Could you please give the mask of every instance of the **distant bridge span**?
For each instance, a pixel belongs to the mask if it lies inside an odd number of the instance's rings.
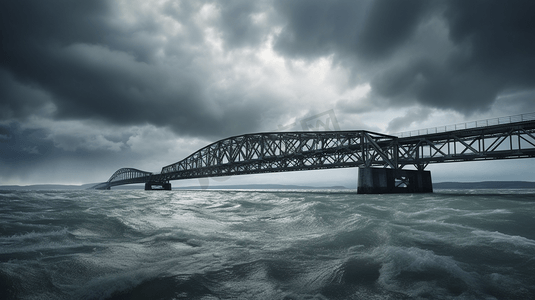
[[[101,183],[93,187],[93,189],[108,189],[113,186],[123,185],[127,184],[144,183],[149,182],[153,173],[139,170],[132,168],[121,168],[114,173],[107,182]]]
[[[172,189],[168,181],[195,178],[295,171],[355,167],[359,167],[358,193],[416,192],[432,192],[430,171],[425,171],[426,166],[431,163],[524,158],[535,157],[535,113],[434,128],[394,135],[389,135],[365,131],[275,132],[248,134],[223,139],[206,146],[180,161],[162,168],[159,175],[131,168],[120,169],[113,174],[108,181],[95,186],[96,189],[108,189],[113,186],[136,183],[145,183],[148,190],[156,185],[166,189]],[[415,170],[405,169],[409,166]]]

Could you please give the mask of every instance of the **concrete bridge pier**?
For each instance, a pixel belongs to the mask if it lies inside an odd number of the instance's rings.
[[[362,194],[404,193],[432,193],[433,191],[430,171],[420,170],[408,170],[396,169],[380,168],[362,167],[359,168],[357,193]]]
[[[149,182],[145,183],[145,190],[171,190],[171,183],[167,182]]]

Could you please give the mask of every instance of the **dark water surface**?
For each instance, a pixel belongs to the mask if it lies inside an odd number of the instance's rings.
[[[0,298],[5,299],[427,299],[535,299],[535,190],[443,190],[433,194],[395,195],[358,195],[352,191],[107,191],[0,191]]]

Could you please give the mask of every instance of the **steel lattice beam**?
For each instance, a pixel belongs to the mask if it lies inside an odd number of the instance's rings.
[[[107,188],[111,186],[134,183],[159,182],[167,182],[180,179],[294,171],[354,167],[368,167],[377,166],[394,169],[401,169],[410,164],[422,171],[429,163],[439,163],[484,160],[521,158],[535,157],[535,120],[421,135],[410,137],[398,137],[366,131],[286,132],[248,134],[232,137],[215,142],[197,151],[179,162],[163,167],[159,175],[131,168],[124,168],[115,172],[108,181],[94,188]]]
[[[430,134],[413,137],[398,139],[399,148],[398,167],[402,168],[407,165],[426,165],[432,163],[439,163],[469,161],[503,159],[526,158],[535,157],[535,122],[532,121],[509,124],[505,124],[471,129],[460,130],[434,134]]]
[[[303,132],[250,134],[233,137],[216,142],[201,149],[183,160],[163,168],[159,178],[165,181],[190,178],[222,176],[319,169],[350,167],[354,167],[362,165],[373,166],[388,166],[395,167],[395,160],[393,148],[395,137],[366,131],[337,131],[335,132]]]

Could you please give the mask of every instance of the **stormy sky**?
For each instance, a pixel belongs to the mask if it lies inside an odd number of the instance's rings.
[[[117,168],[130,167],[157,172],[165,165],[178,161],[207,144],[232,135],[274,130],[329,111],[335,114],[338,127],[345,130],[368,130],[392,133],[535,111],[535,1],[465,0],[434,1],[430,0],[350,0],[240,0],[144,1],[0,0],[0,184],[66,183],[75,184],[105,181]],[[434,180],[535,180],[534,160],[454,164],[432,167]],[[355,170],[338,170],[329,185],[335,184],[337,176],[354,181]],[[276,183],[279,176],[258,175],[258,181]],[[316,172],[299,177],[319,183]]]

